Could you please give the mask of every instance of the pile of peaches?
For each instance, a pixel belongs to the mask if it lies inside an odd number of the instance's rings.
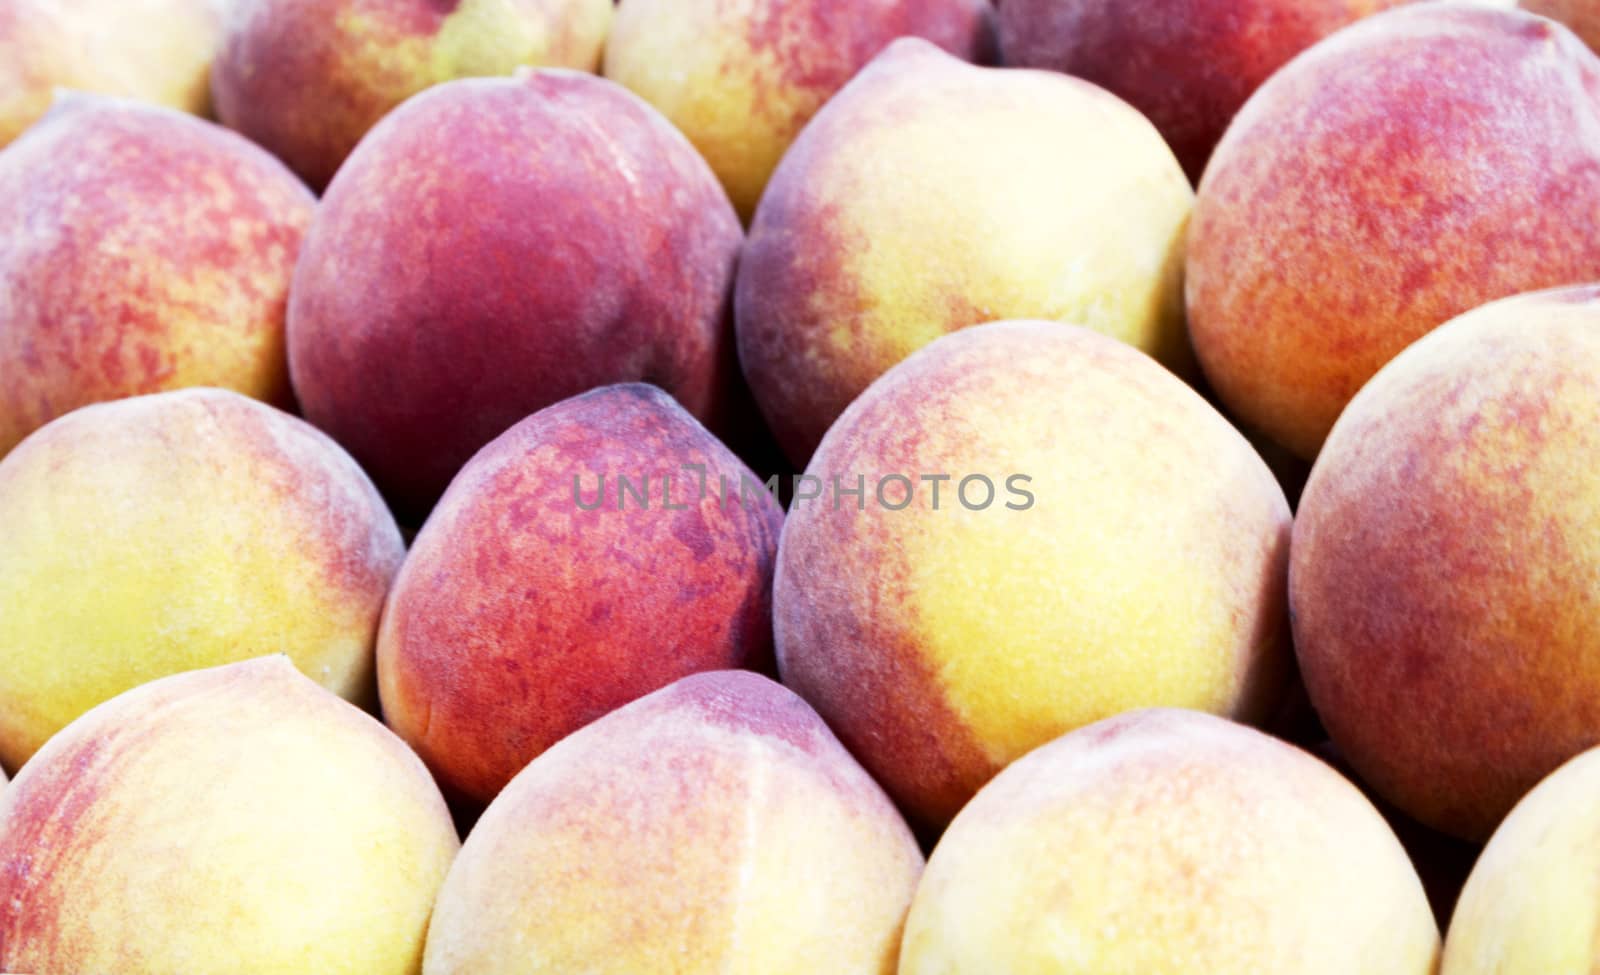
[[[1599,0],[582,0],[0,0],[0,767],[0,971],[53,975],[1573,975],[1600,970],[1600,63]]]

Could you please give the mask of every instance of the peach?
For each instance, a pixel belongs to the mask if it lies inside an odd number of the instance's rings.
[[[1038,318],[1084,325],[1124,340],[1181,369],[1189,355],[1182,310],[1183,235],[1193,196],[1181,169],[1150,123],[1124,103],[1087,83],[1049,72],[989,69],[968,65],[918,38],[895,41],[817,115],[779,166],[757,213],[737,283],[738,342],[743,367],[774,434],[796,465],[803,465],[833,420],[879,375],[923,345],[952,330],[997,319]]]
[[[383,598],[404,554],[398,529],[369,480],[333,442],[300,420],[231,392],[194,388],[85,407],[44,426],[0,463],[0,762],[17,769],[55,733],[93,706],[130,688],[169,674],[281,651],[324,687],[361,703],[373,699],[373,649]]]
[[[0,800],[0,968],[48,975],[101,972],[123,975],[290,975],[410,975],[418,970],[430,908],[459,845],[443,799],[418,759],[376,721],[299,675],[283,657],[276,656],[168,677],[114,698],[67,727],[30,762]]]
[[[1471,873],[1451,923],[1444,950],[1442,975],[1542,975],[1561,972],[1592,972],[1600,962],[1600,948],[1595,939],[1596,917],[1600,912],[1600,841],[1595,819],[1600,805],[1600,750],[1589,750],[1568,761],[1519,801],[1494,834]]]
[[[55,88],[75,88],[159,104],[197,114],[209,112],[208,74],[219,40],[220,23],[216,0],[8,0],[0,6],[0,148],[12,140],[48,110]]]
[[[597,70],[613,8],[608,0],[254,0],[232,4],[224,24],[221,48],[211,76],[216,108],[222,121],[274,152],[314,187],[324,188],[358,141],[381,118],[408,97],[438,83],[464,77],[508,75],[522,65]]]
[[[524,769],[485,812],[448,874],[428,930],[424,975],[531,975],[547,973],[712,975],[731,971],[773,975],[893,975],[902,922],[922,867],[922,853],[887,797],[802,701],[764,677],[726,670],[687,677],[595,722],[560,743]]]
[[[1600,50],[1600,3],[1595,0],[1522,0],[1518,5],[1529,12],[1549,17],[1563,23],[1571,29],[1593,49]]]
[[[993,12],[987,0],[878,0],[854,5],[847,16],[840,16],[831,0],[624,0],[619,4],[605,58],[605,73],[658,108],[687,135],[712,166],[743,218],[749,220],[777,163],[804,126],[831,97],[890,42],[900,36],[919,36],[969,62],[991,58]]]
[[[1463,838],[1484,839],[1520,796],[1565,760],[1600,741],[1600,664],[1592,657],[1600,632],[1600,487],[1587,474],[1600,464],[1600,409],[1594,377],[1600,369],[1600,285],[1499,301],[1460,317],[1421,340],[1380,371],[1345,410],[1312,472],[1294,530],[1291,581],[1295,641],[1307,688],[1324,724],[1354,769],[1382,795],[1422,822]]]
[[[1291,516],[1282,492],[1258,454],[1199,395],[1140,351],[1086,329],[1045,321],[981,325],[940,339],[887,373],[845,412],[814,456],[784,526],[775,580],[774,613],[777,655],[782,679],[810,702],[909,814],[922,824],[942,825],[1005,764],[1069,730],[1135,707],[1173,704],[1259,721],[1273,711],[1284,684],[1288,657],[1284,590]]]
[[[695,671],[771,665],[771,580],[782,513],[753,473],[662,391],[635,384],[606,387],[547,408],[518,424],[483,449],[460,473],[418,536],[389,597],[377,649],[380,694],[388,723],[417,750],[449,791],[487,803],[532,759],[573,731],[616,708]]]
[[[609,382],[648,381],[669,392],[699,419],[721,422],[740,385],[728,301],[743,236],[736,214],[707,165],[661,115],[612,81],[550,68],[517,79],[469,79],[442,84],[410,100],[373,129],[330,186],[306,239],[290,298],[288,330],[291,378],[307,417],[344,444],[409,520],[425,514],[455,474],[479,449],[529,413]]]
[[[1115,972],[1204,972],[1213,975],[1433,975],[1440,937],[1422,887],[1395,835],[1360,791],[1320,761],[1268,736],[1211,716],[1176,709],[1130,713],[1075,731],[1029,754],[995,777],[958,816],[931,855],[906,924],[899,975],[998,972],[1047,972],[1068,975]]]
[[[1191,180],[1198,181],[1208,159],[1232,117],[1263,82],[1300,51],[1355,20],[1407,0],[1029,0],[1007,0],[1000,6],[999,25],[1003,57],[1006,65],[1058,70],[1102,86],[1126,100],[1151,119],[1176,154]]]
[[[1243,108],[1219,145],[1201,183],[1188,245],[1187,298],[1192,340],[1204,371],[1223,403],[1242,420],[1306,458],[1314,457],[1342,409],[1367,380],[1408,344],[1457,314],[1520,291],[1600,279],[1600,60],[1559,24],[1521,12],[1460,3],[1425,3],[1369,17],[1314,46],[1265,83]]]
[[[219,126],[166,109],[103,97],[76,95],[62,101],[24,137],[0,154],[0,198],[12,202],[0,210],[0,362],[6,363],[6,381],[0,385],[0,457],[41,424],[88,403],[190,386],[220,386],[285,407],[292,402],[286,357],[285,316],[293,265],[316,202],[307,189],[267,153]]]

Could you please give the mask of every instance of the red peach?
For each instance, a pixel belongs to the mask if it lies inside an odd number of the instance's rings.
[[[459,474],[415,541],[387,604],[377,645],[380,691],[387,720],[422,755],[449,790],[486,803],[533,758],[568,734],[606,713],[687,674],[710,669],[771,665],[770,589],[781,511],[743,464],[659,389],[635,384],[604,388],[553,406],[523,421],[482,450]]]
[[[732,341],[729,293],[743,235],[737,217],[710,169],[681,134],[644,102],[614,83],[571,71],[547,69],[516,79],[469,79],[436,86],[394,111],[362,142],[329,188],[306,240],[291,293],[288,328],[292,379],[306,415],[351,450],[404,515],[422,515],[476,450],[534,411],[605,383],[640,380],[660,385],[700,419],[721,419],[740,380]]]
[[[1290,584],[1295,644],[1308,691],[1329,733],[1353,768],[1384,798],[1431,827],[1465,838],[1484,840],[1520,797],[1563,762],[1600,741],[1600,509],[1600,361],[1600,286],[1590,285],[1498,301],[1455,319],[1414,344],[1379,372],[1346,408],[1315,465],[1293,531]]]
[[[283,407],[291,401],[285,350],[285,312],[294,262],[316,201],[278,161],[234,133],[176,111],[98,96],[74,95],[62,101],[21,139],[0,153],[0,209],[0,356],[6,378],[0,385],[0,457],[46,421],[89,403],[189,386],[223,386]]]
[[[1600,60],[1564,27],[1528,13],[1463,3],[1424,3],[1377,14],[1315,45],[1263,85],[1230,125],[1201,182],[1189,239],[1186,287],[1190,329],[1201,365],[1220,398],[1241,420],[1307,458],[1314,457],[1341,410],[1369,378],[1407,345],[1455,315],[1491,300],[1538,288],[1600,279]]]
[[[0,970],[55,975],[110,972],[119,975],[311,975],[416,975],[432,904],[459,846],[444,800],[417,757],[373,718],[315,685],[279,655],[159,679],[119,695],[70,724],[30,761],[0,799]]]

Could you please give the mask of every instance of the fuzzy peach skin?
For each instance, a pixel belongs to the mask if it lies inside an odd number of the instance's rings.
[[[1593,49],[1600,50],[1600,3],[1595,0],[1521,0],[1518,6],[1530,12],[1555,19],[1568,26]]]
[[[992,58],[994,13],[987,0],[868,0],[852,4],[847,15],[831,0],[621,0],[606,51],[605,74],[644,97],[682,130],[711,164],[743,218],[750,219],[774,169],[799,132],[821,107],[885,46],[899,36],[919,36],[970,62]]]
[[[8,0],[0,5],[0,148],[14,139],[49,108],[55,88],[75,88],[154,103],[202,115],[209,111],[208,76],[220,35],[218,0]]]
[[[779,167],[756,216],[737,284],[738,342],[743,367],[772,431],[796,465],[803,465],[833,420],[878,376],[917,349],[952,330],[1002,318],[1040,318],[1085,325],[1141,348],[1179,370],[1190,360],[1182,313],[1183,235],[1193,196],[1179,165],[1152,126],[1129,106],[1092,85],[1054,73],[989,69],[968,65],[920,39],[901,39],[890,46],[815,117]]]
[[[922,852],[892,804],[802,700],[764,677],[745,672],[721,671],[687,677],[587,726],[542,755],[517,776],[478,822],[444,884],[429,928],[423,975],[633,975],[720,975],[736,971],[769,975],[893,975],[902,923],[922,868]]]
[[[301,676],[284,656],[275,656],[164,678],[111,700],[70,725],[34,758],[0,799],[0,968],[10,972],[62,975],[102,972],[124,975],[413,975],[418,971],[429,912],[459,844],[447,808],[420,761],[378,722]]]
[[[985,975],[996,972],[1065,975],[1209,973],[1213,975],[1434,975],[1439,951],[1438,931],[1420,883],[1400,844],[1374,806],[1349,781],[1304,752],[1250,729],[1202,713],[1157,709],[1125,714],[1073,732],[1027,755],[1000,774],[960,814],[933,851],[907,921],[899,975]]]
[[[1328,731],[1350,763],[1380,794],[1423,823],[1466,838],[1483,840],[1521,795],[1568,758],[1600,741],[1600,664],[1592,654],[1600,635],[1600,487],[1593,478],[1600,453],[1600,285],[1518,297],[1472,311],[1416,343],[1377,375],[1347,408],[1319,458],[1303,496],[1294,535],[1291,580],[1295,641],[1307,689]]]
[[[1600,916],[1600,836],[1594,820],[1600,805],[1600,750],[1590,750],[1564,764],[1522,799],[1496,831],[1476,863],[1459,901],[1446,938],[1442,975],[1538,975],[1593,972],[1600,963],[1600,941],[1596,918]]]
[[[508,75],[523,65],[597,70],[613,10],[611,0],[252,0],[231,5],[223,25],[223,40],[211,81],[219,119],[277,154],[315,188],[323,188],[362,136],[381,118],[408,97],[438,83],[464,77]]]
[[[1190,238],[1186,284],[1191,333],[1203,370],[1221,399],[1239,418],[1305,457],[1313,458],[1345,404],[1386,361],[1437,325],[1486,301],[1533,289],[1600,279],[1600,61],[1573,34],[1548,19],[1482,5],[1425,2],[1370,17],[1313,47],[1261,87],[1230,126],[1201,182]]]
[[[517,425],[487,446],[460,473],[418,536],[388,600],[376,652],[385,719],[422,756],[449,791],[487,804],[530,760],[571,732],[622,705],[698,670],[771,666],[771,580],[783,513],[748,468],[661,390],[635,383],[608,387],[553,405]]]
[[[157,677],[275,652],[285,653],[315,681],[351,700],[367,704],[373,697],[373,649],[382,601],[404,555],[399,531],[372,485],[342,449],[304,422],[231,392],[195,388],[85,407],[45,426],[0,462],[0,680],[0,761],[14,771],[54,733],[96,704]]]
[[[981,325],[939,340],[886,374],[855,402],[828,434],[806,472],[829,487],[821,499],[792,505],[782,536],[774,595],[776,646],[783,681],[807,699],[914,820],[941,826],[1004,765],[1064,732],[1137,706],[1187,706],[1255,721],[1277,704],[1288,661],[1284,587],[1291,517],[1282,490],[1246,440],[1184,383],[1141,352],[1086,329],[1043,321]],[[852,490],[865,478],[866,498],[846,498],[833,483]],[[985,490],[972,476],[990,477],[996,493],[987,507]],[[891,474],[916,482],[908,505],[906,483],[879,480]]]
[[[305,244],[291,292],[288,329],[292,380],[307,417],[348,447],[407,519],[420,519],[474,452],[524,417],[548,405],[608,383],[643,380],[664,388],[700,420],[718,420],[739,381],[728,299],[743,237],[737,216],[707,165],[660,114],[612,81],[548,68],[517,79],[470,79],[438,85],[394,111],[362,142],[325,195]]]
[[[112,98],[74,95],[63,100],[23,138],[0,154],[0,210],[0,406],[0,457],[47,421],[88,403],[190,386],[223,386],[282,407],[292,403],[286,356],[285,319],[290,278],[316,200],[290,172],[264,151],[219,126],[170,110]]]
[[[1004,62],[1009,66],[1054,69],[1101,85],[1126,100],[1151,119],[1176,154],[1192,181],[1198,181],[1206,162],[1228,124],[1253,91],[1295,55],[1327,35],[1358,19],[1407,0],[1006,0],[1000,5],[999,27]]]

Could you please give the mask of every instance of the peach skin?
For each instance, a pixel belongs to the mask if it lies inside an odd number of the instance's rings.
[[[478,822],[444,883],[428,932],[423,975],[720,975],[731,972],[776,975],[893,975],[903,919],[922,867],[922,852],[890,801],[801,700],[763,676],[724,670],[687,677],[581,729],[534,761],[514,779]]]
[[[1310,476],[1294,531],[1291,583],[1295,643],[1307,689],[1324,724],[1350,765],[1382,796],[1429,826],[1467,839],[1484,840],[1519,798],[1563,762],[1600,741],[1600,664],[1592,652],[1600,641],[1600,548],[1600,488],[1590,476],[1600,459],[1600,285],[1505,299],[1463,315],[1413,345],[1377,374],[1343,413]]]
[[[635,383],[602,388],[540,411],[496,439],[466,465],[418,535],[386,605],[377,648],[380,693],[387,722],[420,753],[450,793],[486,804],[531,760],[562,738],[606,713],[692,672],[741,667],[771,667],[771,578],[783,513],[748,468],[661,390]]]
[[[123,100],[77,94],[66,98],[0,157],[0,226],[0,356],[6,380],[0,384],[0,457],[49,420],[89,403],[191,386],[222,386],[283,407],[292,405],[285,346],[285,318],[290,278],[316,200],[292,174],[264,151],[219,126],[173,111]]]
[[[1188,386],[1138,350],[1087,329],[1046,321],[980,325],[937,340],[874,382],[832,428],[806,470],[828,496],[792,505],[781,540],[774,596],[776,647],[782,680],[809,701],[915,822],[941,826],[995,773],[1028,750],[1082,725],[1140,706],[1184,706],[1257,721],[1268,717],[1282,693],[1289,659],[1284,595],[1290,516],[1281,488],[1248,442]]]
[[[1247,103],[1223,137],[1201,182],[1188,244],[1186,287],[1190,329],[1201,366],[1219,398],[1241,421],[1311,460],[1351,397],[1391,358],[1439,324],[1488,301],[1535,289],[1600,280],[1600,61],[1569,31],[1548,19],[1486,5],[1448,2],[1408,5],[1365,19],[1313,46],[1266,82]]]
[[[970,325],[1006,318],[1048,319],[1088,326],[1134,345],[1182,372],[1191,363],[1182,310],[1183,235],[1194,195],[1176,161],[1151,124],[1125,103],[1088,83],[1047,72],[982,68],[967,64],[918,38],[895,41],[819,112],[778,167],[757,213],[737,281],[738,344],[745,375],[774,434],[795,465],[803,465],[831,423],[878,375],[939,336]]]
[[[416,975],[429,913],[459,843],[444,802],[420,761],[377,721],[306,679],[281,655],[158,679],[98,706],[52,739],[0,797],[0,969],[37,975],[308,975]]]
[[[741,390],[728,301],[743,236],[736,214],[703,158],[658,112],[613,82],[571,71],[544,68],[515,79],[468,79],[435,86],[388,115],[361,144],[329,188],[308,235],[291,289],[288,329],[291,377],[306,416],[350,449],[408,522],[418,523],[473,453],[527,415],[609,382],[645,381],[661,387],[720,433]]]
[[[96,704],[164,675],[282,651],[318,683],[356,702],[372,703],[373,649],[383,598],[404,554],[398,529],[372,485],[348,455],[305,422],[231,392],[195,389],[120,400],[77,410],[38,430],[0,463],[0,760],[14,771],[51,736]]]
[[[1359,790],[1318,759],[1263,734],[1199,712],[1159,709],[1129,713],[1077,730],[1024,756],[996,777],[957,817],[932,853],[907,921],[898,975],[989,975],[996,972],[1083,975],[1118,973],[1241,975],[1435,975],[1440,937],[1421,883],[1389,825]]]

